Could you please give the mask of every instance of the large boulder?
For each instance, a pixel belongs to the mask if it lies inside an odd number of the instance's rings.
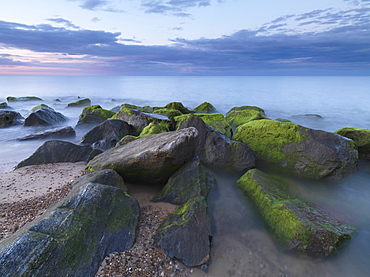
[[[20,115],[20,113],[13,111],[0,111],[0,128],[5,128],[7,127],[16,125],[21,124],[21,120],[24,118]]]
[[[67,118],[62,114],[58,112],[57,112],[52,108],[44,104],[42,104],[33,108],[27,117],[24,122],[24,126],[49,126],[59,124],[67,120]]]
[[[248,146],[243,143],[235,141],[232,141],[216,130],[210,127],[197,115],[192,115],[179,123],[179,129],[191,127],[195,127],[199,133],[199,137],[196,152],[199,157],[201,162],[209,166],[219,169],[230,171],[244,172],[255,166],[255,159],[253,151]]]
[[[112,111],[103,109],[100,105],[92,105],[84,108],[82,112],[79,117],[79,119],[77,123],[77,127],[88,126],[94,125],[95,126],[99,124],[112,117],[115,113]]]
[[[172,124],[172,122],[167,116],[159,114],[152,114],[137,110],[125,108],[123,108],[110,119],[119,119],[125,121],[129,124],[135,127],[138,134],[142,132],[142,130],[152,122],[154,123],[158,123],[163,122],[168,124]]]
[[[360,157],[363,158],[370,159],[370,129],[364,129],[348,127],[344,127],[334,132],[335,133],[345,137],[353,140],[357,146]]]
[[[124,136],[129,135],[135,135],[135,131],[134,131],[133,127],[126,122],[121,120],[107,120],[102,123],[96,127],[91,130],[82,137],[81,142],[85,144],[89,144],[96,148],[103,150],[106,150],[115,146],[117,142],[119,142]]]
[[[327,256],[333,253],[347,241],[351,238],[355,230],[352,226],[342,223],[336,219],[317,208],[308,204],[301,200],[291,196],[284,191],[282,181],[274,177],[268,175],[256,169],[252,169],[243,175],[237,182],[241,190],[252,200],[277,240],[289,249],[294,249],[313,256]]]
[[[102,150],[94,149],[89,145],[80,146],[66,141],[52,140],[46,142],[42,145],[28,158],[19,163],[16,167],[19,168],[30,165],[34,165],[50,163],[71,162],[85,161],[86,162],[102,152]]]
[[[180,207],[173,213],[168,216],[161,224],[157,230],[154,239],[154,245],[165,253],[169,257],[178,259],[188,267],[197,267],[202,266],[202,269],[207,269],[207,267],[210,262],[210,248],[212,235],[210,219],[207,214],[207,204],[204,197],[199,197],[190,200]]]
[[[88,181],[79,180],[65,199],[50,210],[39,219],[35,220],[16,233],[9,239],[0,244],[0,276],[7,276],[78,276],[94,277],[104,257],[114,252],[122,252],[132,247],[135,240],[139,214],[139,206],[136,200],[131,197],[120,188],[122,180],[116,185],[113,179],[103,184],[93,177]]]
[[[203,167],[199,162],[199,160],[196,160],[185,165],[180,169],[173,175],[171,177],[164,188],[162,190],[152,201],[155,202],[168,202],[176,205],[180,205],[184,204],[191,199],[203,196],[207,199],[210,192],[212,188],[216,187],[216,180],[212,174],[206,171]]]
[[[169,132],[171,127],[170,124],[164,122],[160,122],[156,123],[152,122],[150,124],[143,129],[139,136],[142,137],[144,137],[151,134],[157,134],[165,132]]]
[[[127,144],[110,149],[97,156],[88,163],[88,169],[93,170],[112,169],[118,172],[127,182],[134,183],[165,184],[168,181],[169,177],[183,165],[194,157],[194,153],[198,137],[198,131],[194,128],[181,129],[182,130],[150,135],[133,141]]]
[[[91,100],[88,98],[83,98],[85,99],[81,99],[74,102],[69,103],[67,106],[68,107],[83,107],[90,106],[91,104]]]
[[[217,111],[217,110],[211,103],[207,102],[203,102],[203,103],[199,105],[195,108],[193,109],[198,113],[216,113]]]
[[[63,127],[46,130],[42,132],[34,133],[18,138],[17,139],[17,140],[22,141],[26,140],[45,139],[49,139],[51,138],[56,139],[67,138],[71,138],[76,136],[76,133],[74,129],[70,126],[66,127]]]
[[[239,126],[236,130],[235,139],[248,145],[254,152],[258,160],[263,161],[301,176],[316,179],[326,178],[329,179],[339,179],[345,174],[356,169],[358,158],[358,154],[355,143],[351,140],[336,134],[318,130],[309,129],[293,123],[287,123],[271,120],[256,120]]]
[[[267,117],[264,110],[258,107],[254,106],[244,106],[240,107],[235,107],[230,110],[226,115],[226,120],[234,127],[236,127],[244,124],[253,120],[267,119]]]

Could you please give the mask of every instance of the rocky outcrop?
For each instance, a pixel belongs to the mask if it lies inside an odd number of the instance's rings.
[[[155,123],[151,122],[149,125],[144,128],[140,134],[140,137],[144,137],[151,134],[157,134],[165,132],[169,132],[171,127],[170,124],[163,122]]]
[[[30,165],[34,165],[50,163],[69,162],[88,161],[103,151],[94,149],[89,145],[80,146],[66,141],[53,140],[46,142],[42,145],[28,158],[19,163],[16,168],[18,168]]]
[[[24,118],[20,115],[20,113],[13,111],[0,111],[0,128],[4,128],[16,125],[21,124],[21,120]]]
[[[102,123],[96,127],[91,130],[82,137],[81,142],[85,144],[89,144],[96,148],[103,150],[106,150],[115,146],[124,136],[129,135],[135,135],[135,131],[134,131],[133,127],[124,121],[120,120],[107,120]]]
[[[199,137],[196,152],[200,159],[200,161],[206,165],[219,169],[230,171],[244,172],[249,169],[255,167],[255,158],[252,150],[248,146],[243,143],[229,140],[221,133],[205,124],[199,116],[193,115],[179,123],[179,129],[191,127],[195,127],[199,133]]]
[[[38,97],[32,96],[18,97],[14,97],[10,96],[6,98],[8,102],[12,102],[27,101],[42,101],[42,99]]]
[[[207,205],[204,197],[199,197],[190,200],[180,207],[173,213],[168,216],[161,224],[157,230],[154,239],[154,245],[163,251],[167,256],[178,259],[188,267],[202,267],[205,271],[210,261],[210,248],[212,235],[210,218],[207,215]]]
[[[217,111],[217,110],[211,103],[207,102],[203,102],[203,103],[199,105],[195,108],[193,109],[198,113],[216,113]]]
[[[256,169],[252,169],[247,172],[237,181],[238,185],[245,194],[250,197],[275,236],[278,241],[290,249],[294,249],[307,254],[315,256],[327,256],[333,253],[347,241],[351,238],[354,232],[354,228],[350,225],[344,224],[320,210],[300,200],[289,195],[283,191],[282,187],[277,178],[274,178]]]
[[[216,180],[213,175],[205,170],[202,165],[201,166],[198,159],[185,165],[180,169],[173,175],[171,177],[164,188],[162,190],[152,201],[155,202],[168,202],[173,204],[180,205],[184,204],[191,199],[203,196],[207,199],[210,192],[212,188],[216,187]]]
[[[226,115],[226,119],[233,127],[237,127],[246,123],[254,120],[267,119],[267,117],[264,110],[258,107],[254,106],[244,106],[240,107],[235,107],[230,110]]]
[[[69,103],[67,106],[68,107],[83,107],[90,106],[91,104],[91,100],[88,98],[83,98],[85,99],[81,99],[74,102]]]
[[[79,117],[79,119],[76,127],[89,126],[93,125],[94,126],[98,125],[99,124],[112,117],[115,113],[112,111],[107,110],[103,109],[100,105],[91,105],[93,106],[89,106],[85,107]]]
[[[357,146],[358,147],[358,151],[361,158],[370,159],[370,130],[368,129],[364,129],[348,127],[344,127],[334,132],[335,133],[345,137],[353,140]]]
[[[183,130],[151,135],[135,140],[127,144],[110,149],[92,159],[88,164],[88,169],[93,170],[112,169],[118,172],[127,182],[134,183],[163,184],[167,182],[171,175],[187,162],[193,158],[198,136],[198,131],[194,128],[181,129]]]
[[[5,111],[13,110],[13,108],[9,106],[8,105],[6,102],[2,102],[1,104],[0,102],[0,110],[7,110]]]
[[[0,275],[5,277],[16,276],[94,276],[105,256],[117,251],[122,252],[132,247],[135,239],[139,213],[139,206],[136,200],[132,198],[120,188],[122,179],[116,185],[115,180],[104,178],[104,184],[101,184],[102,178],[93,176],[76,182],[72,190],[67,197],[39,219],[33,222],[16,233],[9,239],[0,244]]]
[[[33,108],[30,113],[27,117],[24,122],[24,126],[47,126],[56,125],[61,123],[67,120],[67,118],[63,115],[61,113],[57,112],[52,108],[46,105],[42,104]]]
[[[70,126],[66,127],[56,128],[41,132],[30,134],[23,137],[17,138],[17,140],[22,141],[26,140],[45,139],[49,139],[51,138],[56,139],[67,138],[71,138],[76,136],[76,133],[74,129]]]
[[[345,138],[336,134],[318,130],[309,129],[293,123],[287,123],[271,120],[256,120],[239,126],[236,130],[235,139],[248,145],[254,152],[258,160],[263,161],[301,176],[316,179],[326,178],[327,179],[341,179],[343,175],[356,169],[358,157],[356,146],[353,141]]]

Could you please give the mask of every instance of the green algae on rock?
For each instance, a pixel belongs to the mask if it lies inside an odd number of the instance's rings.
[[[174,109],[179,111],[184,114],[187,114],[191,112],[180,102],[172,102],[170,103],[169,103],[163,108],[168,109]]]
[[[42,99],[38,97],[33,96],[17,97],[8,96],[7,98],[6,98],[8,102],[12,102],[25,101],[42,101]]]
[[[159,114],[168,116],[169,119],[174,120],[175,117],[178,116],[182,115],[183,113],[178,110],[174,109],[162,108],[158,108],[160,109],[156,109],[153,113],[155,114]]]
[[[199,105],[193,110],[197,112],[198,113],[216,113],[217,111],[217,110],[211,103],[207,102],[203,102],[203,103]]]
[[[354,142],[336,134],[318,130],[309,129],[293,123],[287,123],[271,120],[262,119],[249,122],[238,127],[234,136],[235,140],[240,141],[248,145],[255,153],[257,160],[263,161],[301,176],[316,179],[326,178],[331,179],[340,179],[345,174],[355,170],[357,166],[358,154]]]
[[[85,99],[81,99],[77,101],[69,103],[67,106],[68,107],[81,107],[90,106],[91,104],[91,100],[88,98],[83,98]]]
[[[189,200],[166,218],[164,220],[159,227],[154,237],[154,245],[165,253],[169,257],[178,259],[188,267],[194,267],[203,266],[206,268],[210,262],[210,249],[212,233],[210,220],[207,214],[207,204],[204,197],[198,197]]]
[[[364,129],[349,127],[344,127],[334,132],[335,133],[345,137],[353,140],[357,146],[358,148],[359,153],[362,158],[366,158],[369,159],[370,157],[370,129]]]
[[[243,106],[241,107],[235,107],[230,110],[226,115],[226,121],[230,123],[230,125],[236,127],[253,120],[268,119],[263,109],[260,108],[255,106]]]
[[[322,211],[286,193],[282,187],[283,180],[266,174],[256,169],[251,169],[240,178],[237,182],[239,187],[245,195],[251,198],[257,208],[269,227],[271,231],[278,241],[290,249],[295,249],[301,252],[314,256],[327,256],[335,252],[346,242],[350,240],[355,230],[352,226],[342,223],[336,219]]]
[[[170,125],[167,123],[163,122],[159,122],[157,123],[151,122],[150,124],[143,129],[139,136],[140,137],[144,137],[151,134],[157,134],[170,131]]]

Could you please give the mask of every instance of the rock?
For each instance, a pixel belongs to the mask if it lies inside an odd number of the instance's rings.
[[[126,109],[124,108],[138,110],[143,112],[150,113],[154,112],[154,110],[155,108],[148,106],[140,106],[129,104],[122,104],[120,107],[120,109]]]
[[[66,141],[51,140],[46,142],[42,145],[28,158],[19,163],[15,168],[25,167],[23,166],[51,163],[69,162],[88,161],[94,157],[102,152],[102,151],[93,148],[89,145],[80,146]]]
[[[10,96],[6,98],[8,102],[12,102],[27,101],[42,101],[42,99],[38,97],[33,96],[19,97],[14,97]]]
[[[370,159],[370,129],[362,129],[349,127],[345,127],[333,132],[335,133],[345,137],[353,140],[357,146],[360,157],[363,158]]]
[[[292,197],[282,190],[284,186],[283,182],[275,177],[270,176],[256,169],[252,169],[243,175],[237,182],[243,193],[250,197],[275,236],[278,241],[290,249],[294,249],[313,256],[327,256],[335,252],[346,242],[351,238],[355,230],[352,226],[342,223],[331,216],[299,199]]]
[[[345,174],[355,170],[357,165],[358,155],[354,142],[336,134],[318,130],[309,129],[293,123],[285,123],[272,120],[256,120],[239,126],[236,130],[235,139],[248,145],[253,151],[259,160],[301,176],[316,179],[326,178],[329,179],[340,179]]]
[[[75,137],[76,133],[74,129],[70,126],[66,127],[63,127],[51,129],[41,132],[30,134],[26,136],[15,139],[20,141],[29,140],[42,139],[51,138],[55,138],[53,139],[60,138],[58,139],[64,138],[68,138]]]
[[[200,161],[206,165],[219,169],[229,171],[244,172],[255,166],[255,159],[253,151],[248,146],[243,143],[229,140],[221,133],[205,124],[203,120],[198,116],[192,115],[185,120],[179,123],[179,129],[191,127],[195,127],[199,133],[199,137],[196,152],[200,159]]]
[[[24,126],[47,126],[59,124],[67,120],[67,118],[63,115],[61,113],[57,112],[52,108],[46,105],[42,104],[33,108],[30,113],[27,117],[24,122]]]
[[[187,114],[191,112],[180,102],[172,102],[170,103],[169,103],[163,108],[168,109],[172,109],[180,111],[183,114]]]
[[[147,113],[137,110],[133,110],[125,108],[123,109],[122,109],[111,118],[114,119],[119,119],[125,121],[136,128],[137,133],[141,133],[143,129],[151,123],[151,122],[156,123],[163,122],[168,124],[172,124],[171,120],[166,116],[157,114],[151,114]]]
[[[90,106],[91,104],[91,100],[88,98],[84,98],[86,99],[81,99],[79,100],[68,104],[67,107],[83,107]]]
[[[20,113],[13,111],[0,111],[0,128],[5,128],[7,127],[16,125],[21,124],[21,120],[24,118],[20,115]]]
[[[198,113],[216,113],[217,111],[217,110],[213,105],[208,102],[203,102],[203,103],[197,106],[194,110]]]
[[[166,183],[171,175],[175,172],[183,165],[194,157],[194,153],[198,136],[198,131],[194,128],[181,129],[182,130],[150,135],[133,141],[128,144],[116,147],[108,150],[97,156],[88,163],[88,168],[93,171],[105,169],[112,169],[116,171],[122,176],[125,181],[132,183],[162,184]]]
[[[15,234],[8,240],[0,244],[0,275],[5,276],[95,276],[104,257],[114,252],[122,252],[132,247],[135,240],[139,214],[139,206],[136,200],[131,197],[120,188],[94,182],[78,182],[67,197],[39,219],[33,221],[22,230]]]
[[[76,127],[80,127],[86,125],[97,125],[112,117],[115,113],[112,111],[102,109],[100,105],[91,105],[93,106],[89,106],[85,107],[79,117],[79,119]]]
[[[118,173],[113,170],[109,169],[105,169],[107,170],[96,171],[78,178],[72,184],[73,187],[80,186],[84,184],[91,183],[97,183],[103,185],[111,186],[116,187],[121,189],[125,192],[127,192],[127,188],[122,178]]]
[[[235,107],[230,110],[227,114],[226,117],[226,121],[230,123],[233,127],[237,127],[253,120],[267,119],[267,117],[264,110],[258,107],[254,106],[243,106],[241,107]]]
[[[124,137],[116,144],[116,147],[124,145],[129,143],[137,139],[138,139],[138,137],[129,135],[128,135]]]
[[[182,114],[179,110],[163,108],[159,108],[161,109],[157,109],[152,113],[157,114],[166,115],[169,119],[173,121],[176,116],[182,115]]]
[[[170,131],[170,124],[164,122],[154,123],[152,122],[142,130],[139,137],[144,137],[151,134],[157,134]]]
[[[155,202],[168,202],[172,204],[179,205],[184,204],[191,199],[203,196],[207,199],[210,192],[212,188],[216,187],[216,180],[213,175],[208,172],[200,164],[198,159],[185,165],[180,169],[173,175],[171,177],[164,188],[162,190],[152,201]]]
[[[196,267],[203,266],[203,269],[207,267],[210,262],[210,248],[212,235],[211,228],[211,223],[207,213],[207,205],[204,197],[199,197],[190,200],[186,203],[178,208],[175,212],[169,215],[160,225],[154,237],[154,245],[163,251],[167,256],[178,259],[188,267]]]
[[[13,108],[9,106],[8,106],[6,102],[2,102],[1,104],[0,102],[0,110],[7,110],[5,111],[13,110]]]
[[[133,127],[124,121],[120,120],[107,120],[102,123],[96,127],[91,130],[82,137],[81,142],[85,144],[89,144],[94,146],[94,147],[102,150],[106,150],[115,146],[124,136],[129,135],[135,135]]]
[[[200,114],[196,113],[195,115],[199,116],[207,125],[217,130],[223,134],[228,138],[230,139],[231,138],[233,133],[232,130],[231,126],[226,121],[223,115],[221,114]],[[194,114],[186,114],[174,118],[178,127],[181,122],[189,120]]]
[[[290,117],[295,118],[305,118],[318,119],[322,119],[324,118],[320,115],[316,114],[300,114],[296,115],[293,115]]]

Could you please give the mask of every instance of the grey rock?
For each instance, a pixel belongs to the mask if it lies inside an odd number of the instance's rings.
[[[53,109],[52,108],[42,104],[32,109],[31,113],[27,116],[24,122],[24,126],[47,126],[59,124],[67,120],[67,118],[63,115],[61,113],[57,112]]]
[[[21,120],[24,118],[20,115],[20,113],[13,111],[0,111],[0,128],[5,128],[7,127],[16,125],[21,124]]]
[[[171,175],[175,172],[183,165],[194,157],[194,151],[196,146],[196,142],[198,138],[198,131],[194,128],[188,128],[177,131],[154,134],[135,140],[127,144],[110,149],[97,156],[88,163],[88,168],[92,170],[112,169],[118,172],[127,182],[134,183],[163,184],[166,183]]]
[[[56,139],[67,138],[71,138],[76,136],[76,133],[74,129],[70,126],[66,127],[63,127],[51,129],[41,132],[30,134],[26,136],[15,139],[21,141],[27,140],[30,140],[52,138]]]

